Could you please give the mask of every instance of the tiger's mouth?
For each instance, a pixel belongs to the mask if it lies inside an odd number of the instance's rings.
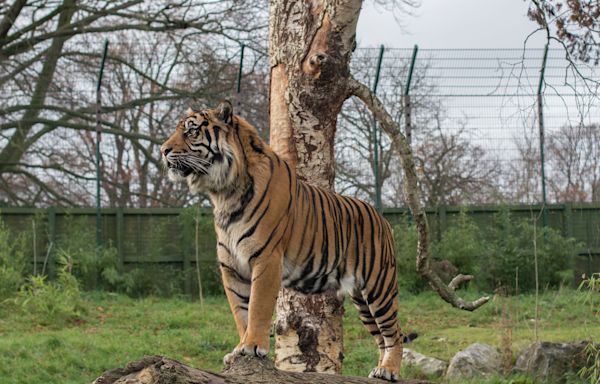
[[[184,178],[190,175],[193,171],[193,169],[189,166],[188,165],[179,163],[180,164],[174,164],[170,162],[168,162],[168,170],[170,174],[183,178]]]
[[[173,179],[184,179],[193,174],[200,176],[208,174],[208,168],[212,164],[204,160],[201,161],[193,157],[176,157],[166,156],[164,159],[168,170],[169,176]]]

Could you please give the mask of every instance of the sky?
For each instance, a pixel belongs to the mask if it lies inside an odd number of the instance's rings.
[[[392,48],[408,48],[416,44],[421,48],[521,48],[527,35],[535,30],[536,25],[528,19],[526,14],[529,2],[522,0],[421,0],[421,7],[412,10],[413,15],[399,14],[399,22],[395,19],[393,14],[382,7],[374,5],[373,1],[365,1],[357,27],[357,42],[359,47],[370,47],[382,45]],[[528,47],[541,48],[545,44],[543,33],[539,33],[528,41]]]

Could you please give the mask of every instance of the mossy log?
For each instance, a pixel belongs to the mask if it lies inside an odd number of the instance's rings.
[[[175,360],[161,356],[147,356],[138,361],[131,362],[124,368],[120,368],[108,371],[94,381],[94,384],[249,384],[268,383],[277,384],[281,383],[316,384],[328,383],[335,384],[379,384],[387,382],[381,380],[357,377],[342,376],[319,373],[298,373],[282,371],[275,368],[273,363],[270,359],[245,356],[237,356],[232,361],[221,373],[215,373],[187,366]],[[400,380],[399,383],[412,384],[424,384],[429,382],[421,380]]]

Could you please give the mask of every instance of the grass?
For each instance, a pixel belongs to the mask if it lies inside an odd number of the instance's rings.
[[[88,309],[81,319],[68,325],[39,325],[44,322],[13,307],[0,312],[0,383],[75,383],[90,382],[103,371],[122,366],[128,362],[149,354],[167,355],[192,366],[215,371],[220,371],[223,355],[229,352],[238,342],[232,317],[224,297],[208,298],[203,306],[185,299],[134,299],[110,293],[93,292],[84,294]],[[456,352],[476,341],[499,346],[505,329],[501,323],[501,304],[496,299],[473,313],[455,310],[432,293],[416,295],[401,297],[400,316],[404,330],[418,332],[421,336],[408,347],[425,354],[447,360]],[[565,289],[543,293],[540,300],[541,316],[539,327],[540,339],[550,341],[575,341],[600,335],[600,322],[590,314],[590,308],[581,301],[581,293]],[[353,307],[348,304],[345,316],[345,349],[344,374],[365,376],[377,361],[377,349],[369,334],[363,328]],[[533,340],[534,297],[530,295],[512,297],[512,351],[516,354]],[[420,376],[418,372],[404,368],[404,376]],[[497,378],[489,382],[502,382]]]

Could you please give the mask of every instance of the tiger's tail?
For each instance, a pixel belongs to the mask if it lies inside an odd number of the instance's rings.
[[[414,332],[412,332],[407,335],[403,335],[403,344],[407,344],[410,343],[418,337],[418,334]]]

